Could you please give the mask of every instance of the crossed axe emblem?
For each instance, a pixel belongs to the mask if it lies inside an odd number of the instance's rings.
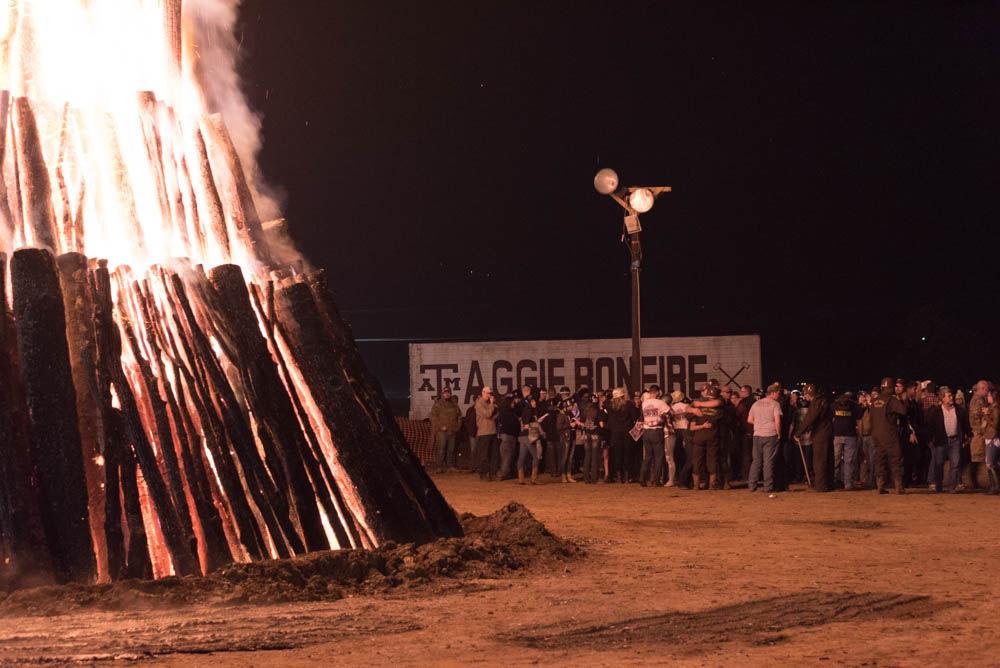
[[[726,385],[732,384],[738,387],[740,387],[736,380],[742,373],[750,368],[750,363],[744,362],[740,369],[731,375],[718,363],[714,364],[713,369],[720,372],[727,377],[728,381]]]

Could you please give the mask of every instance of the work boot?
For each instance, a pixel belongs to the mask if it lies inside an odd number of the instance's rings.
[[[533,485],[537,484],[538,476],[538,466],[536,462],[532,467],[531,477],[530,481]]]
[[[883,477],[877,478],[876,488],[877,494],[885,494],[886,492],[885,485],[885,481]]]
[[[713,474],[709,474],[709,481],[708,485],[709,489],[715,490],[719,489],[718,481],[717,479],[717,475]]]
[[[522,485],[525,484],[525,479],[523,467],[519,466],[517,468],[517,482]]]
[[[902,482],[897,482],[894,488],[893,493],[897,495],[905,495],[905,488]]]
[[[692,476],[693,482],[693,489],[696,490],[700,490],[701,488],[701,483],[700,476],[698,475],[694,475]]]

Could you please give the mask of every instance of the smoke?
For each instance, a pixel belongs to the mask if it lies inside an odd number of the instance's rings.
[[[283,197],[278,189],[265,181],[256,160],[261,147],[261,119],[250,107],[244,95],[238,71],[240,55],[240,44],[235,33],[240,0],[184,0],[183,9],[184,28],[191,34],[195,55],[195,73],[203,90],[207,112],[222,114],[238,153],[243,167],[255,191],[255,198],[262,221],[278,219],[281,215]]]

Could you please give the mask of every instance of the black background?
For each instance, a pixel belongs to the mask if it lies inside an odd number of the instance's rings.
[[[998,3],[753,2],[374,2],[245,0],[240,25],[246,90],[264,121],[263,170],[283,190],[294,237],[311,261],[326,268],[359,338],[447,339],[621,337],[629,335],[628,262],[617,205],[593,192],[592,176],[602,166],[615,167],[624,183],[674,186],[644,218],[643,326],[646,336],[760,333],[767,379],[861,386],[888,374],[968,384],[980,376],[999,377],[996,248],[1000,60]],[[406,395],[406,346],[365,344],[365,353],[392,393]]]

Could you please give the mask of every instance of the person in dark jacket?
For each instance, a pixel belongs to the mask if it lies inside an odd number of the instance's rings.
[[[800,438],[805,433],[810,433],[813,455],[813,490],[819,492],[826,492],[831,490],[832,467],[832,412],[827,398],[818,392],[815,385],[809,383],[804,389],[804,395],[809,404],[808,410],[802,422],[799,426],[797,434]]]
[[[748,480],[750,467],[752,462],[753,426],[747,422],[750,409],[756,400],[753,395],[753,388],[749,385],[743,385],[739,391],[739,401],[736,407],[740,422],[742,435],[739,454],[740,464],[740,479]]]
[[[588,388],[579,393],[579,401],[580,413],[578,429],[582,430],[584,450],[583,475],[585,483],[592,484],[597,482],[598,475],[601,458],[600,436],[601,424],[601,411],[598,404],[594,400]]]
[[[850,394],[844,393],[834,402],[832,423],[833,429],[834,467],[834,483],[841,478],[845,491],[853,490],[857,472],[858,442],[857,427],[861,416],[861,411]]]
[[[513,469],[518,447],[518,438],[521,432],[521,425],[518,416],[520,409],[519,402],[515,402],[509,397],[504,397],[498,402],[497,425],[497,431],[499,438],[500,462],[498,480],[504,480],[514,477]]]
[[[609,432],[611,469],[615,480],[622,483],[629,483],[634,442],[629,432],[634,426],[639,417],[639,411],[628,397],[627,391],[623,388],[616,388],[612,394],[612,400],[607,407],[608,417],[607,428]]]
[[[469,440],[469,468],[471,473],[478,473],[477,446],[477,422],[475,402],[480,398],[476,395],[465,413],[464,422],[464,431],[466,436]]]
[[[893,392],[894,385],[892,377],[887,377],[882,380],[879,394],[871,400],[870,412],[875,450],[876,491],[880,494],[886,493],[886,476],[888,468],[893,480],[895,493],[904,494],[902,453],[899,439],[900,433],[899,421],[906,417],[906,408]]]
[[[543,436],[542,440],[543,454],[541,465],[541,470],[548,473],[553,477],[559,477],[558,465],[559,434],[557,426],[557,417],[558,409],[556,400],[550,398],[550,394],[544,389],[540,389],[538,402],[539,420],[542,427]],[[551,396],[557,396],[557,392],[553,391]]]
[[[944,463],[947,458],[949,468],[948,475],[950,492],[958,492],[962,447],[966,434],[966,424],[967,418],[964,408],[955,405],[953,392],[946,386],[941,386],[937,393],[941,403],[929,409],[926,422],[927,434],[931,444],[932,462],[931,468],[934,491],[938,493],[942,491],[944,479]]]

